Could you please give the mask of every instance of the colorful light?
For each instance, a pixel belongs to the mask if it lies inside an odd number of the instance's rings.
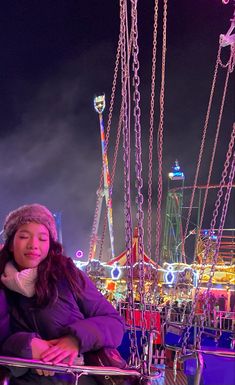
[[[82,250],[77,250],[75,255],[77,259],[78,258],[79,259],[83,257],[84,254]]]
[[[120,278],[121,274],[121,269],[115,264],[112,270],[111,271],[111,276],[113,280],[118,280]]]
[[[165,275],[165,279],[166,283],[167,284],[171,285],[174,281],[174,274],[172,266],[170,266],[169,265],[168,270]]]
[[[176,160],[175,163],[176,164],[172,167],[173,171],[169,173],[168,174],[169,179],[174,180],[184,180],[185,178],[184,174],[181,170],[180,172],[180,168],[178,160]]]
[[[114,251],[114,241],[113,228],[112,205],[112,195],[111,178],[109,172],[108,163],[107,150],[107,146],[104,127],[103,116],[102,114],[105,108],[105,95],[101,95],[94,98],[94,107],[96,111],[99,115],[100,131],[101,138],[102,160],[103,168],[104,188],[103,192],[105,199],[107,208],[107,212],[109,231],[110,236],[111,248],[112,257],[113,259],[115,254]],[[92,258],[94,258],[94,252]]]

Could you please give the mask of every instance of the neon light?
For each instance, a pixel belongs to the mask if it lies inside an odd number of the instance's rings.
[[[194,287],[197,287],[198,285],[199,276],[199,272],[197,272],[193,271],[193,283]]]
[[[168,269],[167,273],[165,275],[165,282],[170,285],[173,283],[174,279],[174,274],[172,266],[169,266]]]
[[[82,258],[84,254],[82,250],[77,250],[75,256],[76,254],[76,258]]]
[[[180,172],[180,168],[178,160],[177,161],[176,159],[175,164],[172,168],[173,171],[169,173],[168,174],[169,179],[174,180],[184,180],[185,178],[184,174],[181,170]]]
[[[183,172],[170,172],[169,174],[168,172],[168,177],[172,180],[181,180],[185,179],[184,174]]]
[[[215,231],[212,232],[208,230],[203,230],[202,233],[204,236],[210,236],[208,237],[212,240],[217,240],[218,237],[215,235]]]
[[[119,279],[121,275],[121,271],[117,265],[115,264],[112,270],[111,271],[111,276],[113,280],[117,280]]]

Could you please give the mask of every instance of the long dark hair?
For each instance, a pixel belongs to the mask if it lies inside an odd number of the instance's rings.
[[[79,293],[83,290],[85,283],[84,278],[73,262],[72,259],[64,255],[62,246],[59,242],[55,242],[50,236],[50,245],[48,255],[38,266],[38,270],[37,279],[35,285],[35,305],[37,306],[44,307],[50,303],[54,302],[58,296],[57,283],[60,280],[66,278],[73,292],[79,297]],[[10,250],[12,245],[15,233],[5,241],[3,248],[0,251],[0,277],[3,273],[7,262],[12,261],[14,262],[14,255]],[[0,281],[0,286],[3,287],[3,285]]]

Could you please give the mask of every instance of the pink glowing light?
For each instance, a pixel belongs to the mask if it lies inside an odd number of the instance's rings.
[[[76,254],[76,258],[78,258],[79,259],[83,257],[83,251],[81,250],[77,250]]]

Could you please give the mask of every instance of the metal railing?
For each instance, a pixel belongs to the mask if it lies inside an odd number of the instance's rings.
[[[212,312],[208,312],[205,322],[205,327],[215,329],[219,329],[223,331],[235,332],[235,312],[231,312],[214,310]],[[156,313],[160,314],[161,325],[166,322],[170,323],[187,325],[189,316],[189,313],[180,308],[176,310],[161,306],[151,305],[151,310],[147,304],[146,309],[147,312]],[[119,302],[117,307],[122,317],[127,320],[127,314],[129,306],[127,302]],[[195,324],[199,324],[199,320],[202,314],[196,312],[194,322]],[[137,302],[135,304],[134,310],[141,310],[141,304]],[[152,318],[155,319],[155,317]]]

